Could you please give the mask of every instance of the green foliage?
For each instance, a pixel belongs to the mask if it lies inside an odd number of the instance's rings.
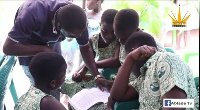
[[[155,0],[151,0],[135,1],[131,1],[119,0],[121,1],[117,1],[112,7],[113,8],[119,10],[126,8],[130,8],[136,10],[138,13],[140,17],[140,25],[139,27],[148,31],[152,33],[158,37],[159,37],[159,33],[163,24],[163,18],[169,17],[168,16],[168,14],[169,8],[166,8],[160,7],[164,9],[163,10],[164,14],[160,12],[159,2]]]
[[[169,1],[147,0],[140,0],[142,1],[136,0],[118,0],[115,2],[113,2],[111,8],[113,8],[119,10],[126,8],[130,8],[133,9],[138,12],[138,13],[140,17],[140,25],[139,27],[148,31],[152,33],[158,37],[160,36],[160,32],[163,25],[165,25],[165,21],[170,18],[168,14],[172,12],[169,11],[173,11],[170,9],[173,9],[173,1]],[[196,4],[194,5],[199,14],[200,14],[199,8],[199,4]],[[199,3],[200,0],[195,0]],[[189,2],[189,0],[186,0],[186,2]]]
[[[159,8],[159,3],[155,0],[147,0],[147,3],[155,7],[155,8]]]
[[[149,31],[150,32],[157,36],[158,36],[161,28],[163,24],[161,20],[161,18],[159,14],[158,8],[157,8],[150,4],[146,4],[144,11],[143,9],[140,15],[140,28],[142,28]]]
[[[116,1],[115,3],[116,4],[111,7],[118,10],[120,10],[125,8],[129,8],[129,5],[127,1],[123,0],[118,0],[120,1]]]
[[[199,5],[195,5],[195,7],[198,13],[200,14],[199,8],[200,2],[200,0],[196,0],[199,2]]]
[[[133,9],[137,11],[141,10],[142,7],[140,6],[144,5],[144,1],[136,1],[138,2],[132,1],[119,0],[115,2],[114,3],[113,1],[114,5],[112,5],[112,8],[119,10],[127,8],[129,8]]]

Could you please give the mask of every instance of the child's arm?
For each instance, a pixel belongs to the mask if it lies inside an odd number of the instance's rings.
[[[41,100],[40,105],[40,110],[67,110],[58,100],[50,96],[46,96],[48,97],[45,97]]]
[[[111,58],[99,61],[96,62],[97,68],[117,68],[121,66],[119,59],[119,57],[120,45],[117,45],[115,52],[115,57],[113,58]],[[82,68],[82,71],[87,71],[88,70],[86,66],[84,65],[83,65],[76,71],[79,72]],[[95,51],[94,54],[96,54]],[[91,45],[91,42],[90,43]]]
[[[85,64],[84,64],[78,68],[73,74],[72,76],[72,80],[77,82],[81,82],[83,78],[81,77],[86,74],[86,72],[84,73],[83,69],[85,66]]]
[[[128,55],[126,58],[124,63],[119,70],[117,74],[116,78],[112,87],[110,96],[112,100],[117,101],[115,102],[120,101],[126,101],[130,99],[137,98],[138,96],[138,94],[134,88],[130,85],[129,84],[129,79],[131,71],[132,68],[134,64],[134,60],[131,57],[131,55]]]
[[[133,86],[129,85],[129,79],[132,68],[134,64],[137,60],[146,60],[155,53],[155,48],[147,46],[142,46],[138,48],[133,50],[132,52],[128,54],[123,65],[122,66],[119,70],[115,80],[113,86],[111,90],[111,98],[115,101],[125,101],[131,99],[139,97],[137,92],[134,88]]]
[[[86,76],[86,74],[88,71],[88,69],[84,63],[81,67],[80,65],[80,68],[73,74],[72,79],[73,81],[80,82],[83,80],[87,81],[90,80],[91,80],[92,76],[91,74],[87,74]]]
[[[121,66],[119,59],[119,57],[120,45],[117,45],[117,47],[115,51],[115,57],[113,58],[111,58],[99,61],[96,62],[97,68],[117,68]],[[81,78],[85,77],[86,72],[87,74],[88,69],[85,65],[85,64],[81,66],[80,67],[75,73],[72,78],[74,81],[80,82],[81,80],[80,81],[78,80],[79,78],[77,77],[83,77]],[[92,45],[91,43],[91,39],[90,41],[90,45]],[[97,54],[94,52],[93,50],[94,54]],[[85,79],[87,79],[86,77]],[[76,75],[77,74],[79,75]]]
[[[115,57],[113,58],[111,58],[99,61],[96,62],[97,68],[117,68],[121,66],[119,59],[119,57],[120,45],[117,45],[115,52]],[[83,79],[80,80],[79,79],[78,81],[79,77],[83,77],[81,78],[85,77],[86,72],[87,74],[88,69],[85,65],[85,64],[81,66],[80,67],[75,73],[75,75],[73,75],[72,79],[75,81],[79,82]],[[92,45],[91,38],[90,40],[90,45]],[[97,54],[94,52],[93,50],[94,54]],[[89,78],[84,78],[87,79]],[[79,75],[76,75],[77,74]]]
[[[162,100],[167,99],[187,99],[187,95],[186,95],[185,91],[176,86],[174,87],[167,93],[162,97]],[[173,108],[173,110],[185,110],[185,108],[175,108],[177,109]],[[172,110],[169,108],[163,108],[163,110]],[[177,95],[174,95],[175,94]]]
[[[114,106],[116,102],[117,101],[115,101],[110,97],[112,96],[108,97],[108,101],[107,105],[106,110],[114,110]]]

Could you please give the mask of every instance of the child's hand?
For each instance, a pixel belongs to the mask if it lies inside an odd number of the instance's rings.
[[[112,81],[110,81],[106,80],[106,82],[105,86],[110,93],[110,91],[114,82]]]
[[[83,78],[86,74],[88,72],[88,68],[84,65],[81,70],[80,70],[76,73],[79,73],[82,77]]]
[[[72,75],[72,80],[76,82],[81,82],[82,80],[82,78],[80,74],[78,73],[76,73]]]
[[[86,74],[88,70],[86,66],[82,66],[84,67],[82,69],[75,72],[75,74],[73,74],[72,79],[73,81],[80,82],[83,80],[81,79],[87,80],[88,79],[86,75]],[[88,75],[88,77],[89,77],[89,76]]]
[[[76,74],[73,74],[72,79],[73,81],[80,82],[83,80],[85,81],[89,81],[94,77],[90,74],[84,74],[82,75],[78,73],[74,73]]]
[[[82,76],[82,79],[85,81],[91,81],[89,80],[93,79],[93,75],[91,74],[86,74]]]
[[[133,60],[141,60],[139,61],[143,60],[147,60],[148,59],[157,51],[155,47],[151,47],[151,46],[144,45],[144,46],[139,47],[135,49],[133,49],[133,51],[129,54],[132,56]]]
[[[99,88],[100,90],[104,91],[103,85],[104,86],[106,87],[108,91],[110,91],[113,84],[113,81],[109,81],[103,78],[100,78],[96,79],[96,84]]]

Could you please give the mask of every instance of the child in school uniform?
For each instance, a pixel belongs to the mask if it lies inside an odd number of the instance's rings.
[[[103,70],[102,74],[107,80],[111,80],[110,77],[111,73],[110,75],[107,71],[109,71],[113,73],[117,73],[118,67],[120,66],[119,59],[119,45],[120,47],[118,40],[114,34],[113,25],[114,18],[117,12],[117,10],[111,9],[107,9],[103,14],[101,18],[101,22],[100,26],[101,28],[101,32],[92,36],[90,40],[90,44],[94,52],[94,55],[99,58],[98,59],[96,63],[98,69],[99,68],[103,68]],[[77,73],[80,73],[81,77],[84,78],[85,78],[85,74],[88,70],[86,66],[84,65],[77,70]],[[77,76],[76,73],[75,75]]]
[[[162,109],[164,110],[169,109],[164,107],[164,99],[194,99],[194,107],[191,109],[198,110],[199,106],[198,96],[193,77],[193,73],[187,64],[177,55],[173,53],[155,51],[157,50],[157,45],[154,39],[150,34],[143,32],[136,32],[130,36],[125,44],[125,51],[127,55],[123,65],[122,66],[119,71],[116,78],[112,88],[110,98],[117,102],[126,101],[139,98],[139,104],[140,102],[139,110],[158,110]],[[129,77],[131,73],[137,78],[133,81],[129,83]],[[178,110],[190,110],[190,108],[175,108]],[[109,110],[113,110],[114,105],[108,105]]]
[[[60,54],[51,52],[42,52],[37,54],[36,54],[31,61],[29,66],[30,72],[33,77],[35,84],[31,86],[27,92],[19,98],[14,108],[14,110],[66,110],[66,109],[57,99],[50,95],[50,92],[61,87],[65,80],[67,65],[64,59]]]

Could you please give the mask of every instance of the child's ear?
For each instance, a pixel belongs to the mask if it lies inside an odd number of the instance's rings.
[[[54,89],[56,86],[56,81],[54,80],[52,80],[49,85],[50,88]]]

